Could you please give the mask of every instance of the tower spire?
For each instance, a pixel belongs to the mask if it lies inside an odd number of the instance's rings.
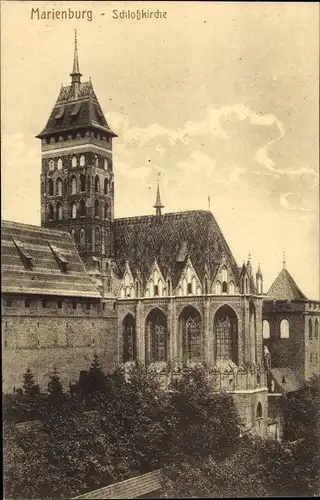
[[[77,41],[77,31],[75,28],[75,30],[74,53],[72,73],[70,74],[71,78],[71,82],[73,89],[73,93],[76,98],[78,96],[79,86],[81,82],[81,78],[82,74],[80,73],[79,66],[78,54]]]
[[[283,250],[283,269],[286,269],[286,259],[285,250]]]
[[[164,208],[164,205],[162,205],[160,194],[159,179],[157,182],[157,188],[156,201],[154,207],[155,209],[156,207],[156,216],[161,216],[161,209]]]

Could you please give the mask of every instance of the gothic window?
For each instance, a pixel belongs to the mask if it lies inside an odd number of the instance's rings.
[[[63,187],[63,183],[61,178],[59,178],[61,177],[57,178],[56,183],[56,195],[61,196],[62,196]]]
[[[50,177],[48,180],[48,186],[49,194],[51,197],[54,193],[54,188],[53,181]]]
[[[197,310],[190,306],[189,306],[182,311],[179,321],[183,348],[183,358],[185,361],[198,362],[202,360],[201,335],[201,319],[200,315]]]
[[[111,216],[110,211],[110,206],[108,202],[105,202],[104,207],[104,215],[105,219],[110,219]]]
[[[169,279],[167,282],[167,295],[170,296],[171,294],[171,284]]]
[[[76,229],[74,228],[72,228],[70,233],[75,243],[76,243],[77,236]]]
[[[94,204],[95,210],[94,208],[95,217],[98,217],[99,215],[99,200],[95,200],[95,206]]]
[[[232,360],[234,363],[238,364],[238,328],[236,314],[229,306],[222,306],[217,312],[215,316],[214,326],[215,340],[215,360]]]
[[[134,361],[136,358],[136,342],[135,325],[135,321],[132,315],[128,314],[123,321],[123,362]]]
[[[209,279],[205,278],[204,283],[204,293],[207,294],[208,294],[208,280]]]
[[[318,320],[316,317],[315,324],[315,339],[318,339],[319,335],[319,331]]]
[[[53,205],[50,203],[49,202],[48,209],[48,216],[49,220],[53,220]]]
[[[309,329],[309,339],[312,340],[313,334],[313,332],[312,321],[310,317],[308,325]]]
[[[104,182],[104,194],[109,194],[109,183],[108,179],[105,179]]]
[[[85,202],[82,198],[79,203],[79,213],[81,217],[84,217],[86,214],[86,209]]]
[[[188,283],[187,288],[187,294],[190,295],[192,294],[192,284],[190,283]]]
[[[270,331],[269,322],[267,320],[263,320],[263,325],[262,323],[263,331],[263,338],[266,339],[270,338]]]
[[[85,230],[86,229],[82,228],[80,230],[80,244],[82,247],[85,246],[86,242],[86,235]]]
[[[80,177],[80,190],[81,192],[85,192],[86,188],[86,178],[84,174],[81,174]]]
[[[71,217],[73,219],[75,219],[77,216],[77,207],[76,202],[72,202],[70,207]]]
[[[230,281],[229,286],[229,292],[230,294],[234,294],[235,292],[235,286],[233,281]]]
[[[259,401],[257,406],[256,413],[256,419],[258,419],[262,418],[262,406],[260,402]]]
[[[53,171],[54,169],[54,161],[51,159],[49,162],[49,171]]]
[[[216,294],[221,294],[221,283],[222,282],[218,281],[216,283],[215,289],[216,287]]]
[[[280,325],[280,338],[289,338],[289,321],[286,319],[282,319]]]
[[[86,156],[82,155],[80,157],[80,166],[85,166],[85,157]]]
[[[135,293],[136,297],[139,297],[139,284],[137,281],[136,284]]]
[[[77,190],[77,180],[75,176],[72,176],[71,181],[71,194],[76,194]]]
[[[112,197],[114,194],[114,183],[112,182],[110,186],[110,190]]]
[[[255,307],[253,303],[254,302],[250,302],[249,309],[249,323],[250,339],[250,343],[252,350],[252,358],[256,363],[257,361],[257,348],[256,327],[256,314]]]
[[[125,297],[130,298],[131,294],[130,296],[130,288],[128,285],[125,289]]]
[[[159,310],[155,309],[149,313],[146,322],[147,326],[146,331],[146,362],[155,362],[166,361],[167,357],[167,323],[165,315]]]
[[[100,192],[100,181],[99,176],[96,176],[95,179],[95,192],[98,193]]]
[[[226,293],[228,292],[228,288],[227,283],[226,281],[223,281],[222,286],[222,293]]]
[[[62,159],[60,158],[59,157],[57,164],[58,171],[59,169],[60,171],[63,167]]]
[[[100,236],[100,230],[97,226],[95,229],[95,250],[98,251],[101,243]]]
[[[64,195],[67,196],[68,192],[68,184],[66,178],[64,181]]]
[[[57,203],[56,212],[57,216],[57,220],[62,220],[63,216],[62,211],[62,205],[61,203]]]
[[[104,169],[107,170],[108,170],[108,161],[105,157],[104,162]]]
[[[95,157],[95,166],[98,167],[99,165],[99,160],[97,154]]]
[[[158,285],[155,285],[154,288],[154,296],[159,296],[159,289]]]
[[[72,168],[77,167],[77,158],[78,157],[74,156],[72,158],[72,167],[74,167]]]

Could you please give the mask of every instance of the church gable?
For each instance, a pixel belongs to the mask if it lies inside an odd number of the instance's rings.
[[[180,279],[177,285],[176,290],[177,295],[183,296],[186,295],[200,295],[202,292],[202,288],[200,280],[197,274],[191,261],[190,257],[188,256],[186,264],[181,274]]]
[[[162,274],[158,265],[157,261],[155,261],[151,269],[151,273],[147,282],[145,292],[145,296],[148,297],[162,296],[167,295],[167,289],[165,280]]]
[[[239,293],[238,281],[235,276],[233,270],[232,266],[226,256],[225,253],[222,257],[221,262],[219,266],[216,274],[212,282],[211,289],[211,293],[216,294],[220,294],[224,293],[231,294]]]
[[[135,296],[135,282],[128,262],[126,262],[125,266],[125,270],[123,276],[121,285],[119,291],[119,297],[122,298],[134,298]]]

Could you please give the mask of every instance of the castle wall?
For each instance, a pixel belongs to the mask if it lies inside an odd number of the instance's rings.
[[[94,352],[98,354],[103,368],[106,372],[113,371],[117,364],[117,326],[116,313],[113,305],[115,301],[91,301],[89,311],[87,301],[73,300],[65,298],[53,297],[47,300],[45,309],[39,297],[32,296],[28,297],[29,307],[25,308],[25,297],[14,297],[12,304],[9,308],[4,295],[2,304],[3,392],[12,392],[13,387],[22,387],[23,375],[28,367],[33,372],[36,381],[44,391],[50,375],[55,367],[58,371],[61,379],[67,388],[69,381],[77,380],[80,370],[86,370],[90,366]],[[59,309],[59,300],[63,300]],[[76,303],[76,309],[73,308]]]

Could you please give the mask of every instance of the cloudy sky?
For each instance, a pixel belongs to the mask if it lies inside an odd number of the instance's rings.
[[[114,165],[116,187],[115,210],[117,217],[153,213],[157,177],[160,172],[162,200],[168,212],[192,209],[208,209],[208,196],[211,201],[211,208],[239,264],[251,253],[253,266],[262,265],[266,292],[282,266],[284,248],[286,253],[287,268],[304,292],[311,298],[319,299],[319,44],[319,5],[315,3],[268,3],[92,2],[44,3],[3,1],[1,18],[2,82],[2,218],[33,224],[40,224],[40,143],[34,136],[43,129],[62,84],[69,84],[72,63],[74,27],[78,29],[80,68],[85,81],[91,76],[96,93],[110,125],[119,137],[115,142]],[[48,11],[53,9],[92,10],[92,20],[31,20],[31,8]],[[113,19],[113,9],[131,11],[139,8],[167,11],[167,19]]]

